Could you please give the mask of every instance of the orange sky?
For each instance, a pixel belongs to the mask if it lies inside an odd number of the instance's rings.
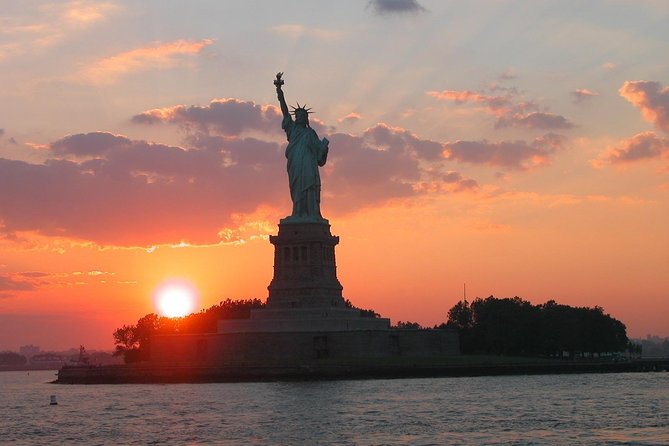
[[[669,6],[652,2],[567,4],[556,2],[493,4],[406,0],[389,9],[385,2],[320,4],[310,9],[268,0],[260,7],[228,2],[198,2],[196,6],[93,0],[10,4],[0,19],[0,101],[0,351],[34,343],[46,350],[78,347],[112,349],[112,330],[153,311],[152,292],[164,280],[182,277],[199,289],[201,309],[227,298],[265,298],[272,273],[272,247],[267,239],[290,208],[280,116],[272,83],[276,71],[285,71],[286,100],[313,106],[312,127],[331,141],[328,162],[322,170],[322,211],[341,241],[337,249],[338,272],[346,299],[395,320],[411,320],[429,326],[443,322],[467,285],[467,297],[521,297],[537,304],[552,299],[568,305],[598,306],[625,323],[631,336],[669,335],[669,99],[667,58]]]

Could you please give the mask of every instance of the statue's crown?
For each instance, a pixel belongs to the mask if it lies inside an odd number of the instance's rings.
[[[296,107],[291,106],[292,109],[290,113],[294,115],[295,115],[299,112],[303,112],[309,114],[313,113],[312,111],[311,113],[311,108],[307,108],[305,103],[303,106],[300,106],[299,102],[298,102]]]

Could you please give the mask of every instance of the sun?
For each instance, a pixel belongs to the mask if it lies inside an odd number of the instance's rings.
[[[182,317],[192,313],[197,307],[198,296],[195,287],[187,281],[179,279],[170,279],[159,285],[155,290],[153,296],[154,305],[158,313],[163,316],[171,318]]]

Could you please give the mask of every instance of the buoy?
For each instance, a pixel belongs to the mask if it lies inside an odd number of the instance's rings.
[[[57,398],[56,400],[56,395],[50,395],[50,405],[58,405]]]

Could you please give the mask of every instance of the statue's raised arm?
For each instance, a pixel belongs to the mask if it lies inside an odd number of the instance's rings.
[[[281,110],[284,118],[290,117],[290,113],[282,90],[282,85],[285,83],[282,79],[283,72],[276,73],[276,79],[274,80],[274,84],[276,87],[277,95],[280,105]]]

